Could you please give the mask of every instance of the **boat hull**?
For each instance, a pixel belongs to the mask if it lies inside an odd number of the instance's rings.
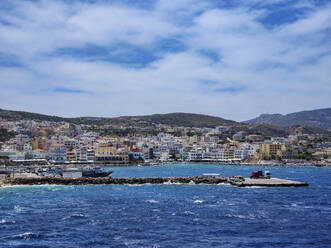
[[[82,173],[82,177],[90,177],[94,178],[101,177],[107,177],[113,172],[111,171],[83,171]]]

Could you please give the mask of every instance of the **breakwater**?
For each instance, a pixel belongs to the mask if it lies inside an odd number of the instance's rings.
[[[161,177],[139,178],[135,178],[131,177],[127,178],[62,178],[49,177],[29,178],[10,178],[3,181],[3,185],[43,185],[47,184],[52,185],[96,185],[105,184],[103,185],[112,184],[118,185],[133,184],[179,184],[216,184],[225,183],[240,187],[260,186],[271,187],[296,187],[309,186],[309,184],[305,182],[301,182],[281,179],[277,178],[265,179],[252,179],[246,178],[244,181],[236,180],[226,177],[213,177],[207,176],[199,177]]]
[[[223,177],[219,178],[207,177],[169,177],[165,178],[161,177],[141,178],[135,178],[131,177],[127,178],[74,178],[66,178],[44,177],[38,178],[13,178],[7,179],[3,182],[8,185],[41,185],[45,184],[66,185],[76,185],[99,184],[158,184],[171,183],[190,184],[188,183],[199,184],[203,183],[206,184],[215,184],[224,183],[228,182],[228,178]]]

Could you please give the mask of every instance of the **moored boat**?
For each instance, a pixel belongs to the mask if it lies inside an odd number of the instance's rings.
[[[107,177],[112,173],[114,172],[110,170],[111,171],[105,171],[100,168],[92,168],[90,169],[83,169],[82,172],[82,177]]]

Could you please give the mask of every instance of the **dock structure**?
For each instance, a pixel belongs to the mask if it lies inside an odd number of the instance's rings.
[[[49,177],[27,178],[9,178],[3,181],[3,184],[8,185],[79,185],[86,185],[115,184],[119,185],[130,184],[190,184],[229,184],[240,187],[258,186],[275,187],[295,187],[308,186],[308,183],[304,182],[300,182],[276,178],[266,179],[251,179],[246,177],[244,181],[238,180],[233,180],[226,177],[217,177],[207,176],[199,177],[163,177],[141,178],[133,178],[135,177],[123,178],[108,177],[100,178],[65,178]]]
[[[269,179],[263,178],[253,179],[249,178],[245,178],[245,180],[243,181],[239,181],[229,180],[229,183],[236,186],[241,187],[250,187],[254,186],[271,187],[299,187],[308,186],[310,185],[306,182],[302,182],[284,179],[274,178],[267,178]]]

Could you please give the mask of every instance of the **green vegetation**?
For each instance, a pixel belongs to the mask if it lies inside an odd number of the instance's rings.
[[[172,132],[166,132],[176,137],[180,137],[183,136],[181,131],[176,131]]]
[[[302,153],[298,155],[299,160],[300,159],[303,159],[309,161],[311,161],[313,159],[312,154],[313,153],[307,152],[303,153]]]
[[[51,116],[34,113],[27,112],[21,111],[12,111],[0,109],[0,117],[1,117],[8,120],[15,120],[28,119],[44,121],[56,121],[54,122],[66,121],[66,118],[63,118],[55,116]]]
[[[190,137],[194,136],[196,134],[193,132],[187,132],[186,135]]]
[[[234,121],[228,120],[218,117],[206,115],[199,114],[183,113],[170,113],[168,114],[158,114],[142,116],[120,117],[121,120],[128,119],[134,119],[147,122],[159,124],[164,124],[174,126],[197,127],[215,127],[221,125],[241,125]]]
[[[230,142],[227,140],[220,140],[216,143],[218,144],[222,144],[222,145]]]
[[[122,137],[140,135],[146,136],[151,135],[156,136],[159,132],[159,131],[154,129],[138,130],[134,128],[117,129],[115,128],[101,128],[96,127],[88,129],[88,131],[91,131],[99,133],[102,136],[115,136]]]
[[[132,154],[129,154],[129,162],[130,164],[134,164],[139,163],[139,164],[144,162],[144,159],[141,157],[140,157],[136,159],[134,158]]]
[[[1,128],[0,128],[0,142],[3,142],[8,140],[14,137],[15,137],[15,132],[8,132],[7,129]]]
[[[0,117],[9,120],[31,119],[35,120],[60,122],[63,121],[71,123],[80,124],[94,124],[98,125],[113,124],[115,125],[120,124],[127,124],[134,123],[135,125],[138,123],[142,126],[147,126],[152,123],[161,124],[165,124],[173,126],[200,127],[214,127],[220,125],[241,125],[234,121],[228,120],[218,117],[206,115],[185,113],[180,113],[158,114],[142,116],[126,116],[114,118],[81,117],[77,118],[66,118],[54,116],[45,115],[21,111],[14,111],[4,110],[0,109]]]

